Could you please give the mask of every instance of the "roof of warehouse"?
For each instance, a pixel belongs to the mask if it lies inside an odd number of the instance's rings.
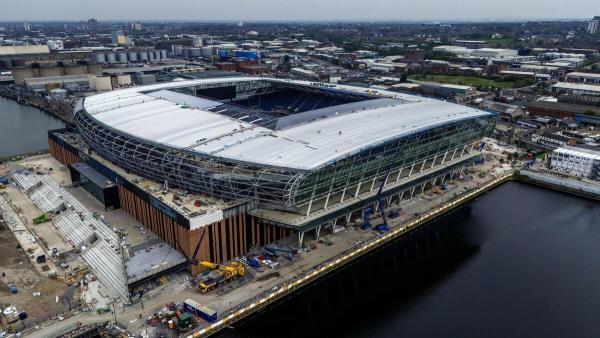
[[[146,94],[153,92],[202,84],[253,81],[270,81],[310,86],[310,82],[293,80],[239,77],[232,78],[204,79],[157,84],[114,91],[87,97],[84,103],[86,111],[96,120],[109,127],[138,138],[176,148],[238,161],[305,170],[313,170],[365,148],[428,128],[480,116],[488,116],[492,114],[477,109],[428,98],[392,92],[378,91],[381,96],[396,100],[396,105],[392,103],[312,121],[276,131],[206,110],[190,108],[168,100],[166,96]],[[337,85],[327,88],[366,94],[374,94],[371,89]]]
[[[19,55],[30,54],[51,53],[47,45],[29,45],[27,46],[0,46],[0,56],[5,55]]]
[[[580,83],[562,82],[558,82],[551,87],[555,88],[570,89],[579,90],[592,91],[596,92],[600,92],[600,86],[598,85],[593,85]]]
[[[600,74],[594,73],[575,72],[571,72],[567,74],[567,77],[573,76],[574,77],[579,77],[596,78],[600,78]]]

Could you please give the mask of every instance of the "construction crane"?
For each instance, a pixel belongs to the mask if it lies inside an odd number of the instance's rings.
[[[188,264],[191,265],[198,265],[199,263],[197,259],[197,256],[204,237],[208,229],[204,229],[196,245],[191,257],[188,258]],[[175,242],[177,246],[181,251],[185,253],[185,251],[181,246],[181,245],[177,239],[175,239]]]
[[[366,230],[370,228],[370,226],[371,228],[370,217],[372,213],[372,209],[369,207],[368,207],[364,209],[363,214],[363,223],[361,228],[364,230]]]
[[[385,213],[384,205],[382,197],[381,198],[383,188],[388,179],[389,175],[391,171],[391,166],[387,173],[380,186],[378,192],[376,196],[377,201],[379,210],[382,218],[383,223],[376,226],[375,229],[380,232],[384,232],[389,230],[387,221],[387,217]]]
[[[0,181],[1,181],[6,178],[11,176],[20,172],[29,169],[27,168],[22,168],[13,172],[11,172],[3,176],[0,176]]]
[[[383,201],[382,196],[383,187],[388,180],[390,174],[392,170],[393,165],[402,152],[403,151],[398,151],[391,162],[386,174],[383,179],[376,195],[377,204],[377,208],[381,215],[383,223],[376,226],[375,229],[380,232],[384,232],[389,230]],[[362,228],[366,230],[371,226],[369,219],[369,216],[371,212],[371,208],[366,208],[363,214],[364,220]]]
[[[227,265],[218,264],[207,261],[200,261],[199,264],[213,270],[207,276],[198,282],[198,287],[200,292],[205,293],[233,280],[245,276],[245,269],[244,265],[238,262],[232,262]]]

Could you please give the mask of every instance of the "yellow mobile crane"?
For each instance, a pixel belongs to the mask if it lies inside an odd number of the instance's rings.
[[[216,272],[216,274],[210,273],[203,279],[198,282],[199,292],[205,293],[221,285],[231,281],[240,277],[243,277],[245,273],[245,266],[238,262],[232,262],[227,265],[223,265],[210,262],[206,261],[201,261],[197,263],[209,268]]]

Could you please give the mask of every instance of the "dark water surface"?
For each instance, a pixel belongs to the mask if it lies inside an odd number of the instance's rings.
[[[61,121],[47,114],[36,108],[22,105],[14,101],[0,97],[0,157],[17,154],[36,151],[48,148],[47,137],[47,130],[59,128],[64,125]]]
[[[600,337],[600,203],[514,182],[509,182],[482,196],[468,206],[404,240],[398,241],[251,318],[223,332],[220,337],[529,337]]]

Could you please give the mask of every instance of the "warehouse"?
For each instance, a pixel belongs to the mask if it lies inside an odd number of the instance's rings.
[[[565,93],[573,95],[581,95],[600,96],[600,85],[595,85],[580,83],[558,82],[552,86],[552,91],[556,93]]]
[[[566,81],[568,82],[583,83],[589,84],[600,85],[600,74],[592,73],[575,72],[571,72],[566,75]]]
[[[319,232],[322,226],[330,225],[375,202],[376,189],[383,183],[385,198],[411,198],[418,184],[421,189],[473,160],[480,140],[491,134],[497,117],[492,113],[428,98],[364,88],[279,79],[239,78],[202,79],[131,88],[87,97],[76,109],[75,118],[78,131],[50,133],[51,150],[56,157],[72,163],[83,161],[114,180],[119,187],[120,206],[139,218],[168,243],[189,256],[191,249],[202,233],[207,232],[208,241],[200,247],[200,256],[217,262],[231,259],[245,252],[252,246],[261,246],[296,232],[300,244],[307,231]]]

